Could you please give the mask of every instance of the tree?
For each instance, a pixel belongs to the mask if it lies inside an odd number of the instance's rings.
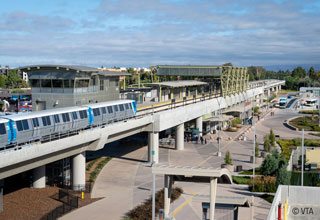
[[[306,71],[301,67],[299,66],[293,70],[292,73],[292,77],[295,78],[304,78],[306,75]]]
[[[265,135],[264,138],[264,150],[265,152],[269,152],[270,142],[269,135]]]
[[[231,165],[232,163],[231,155],[229,149],[226,153],[226,154],[224,159],[226,164]]]
[[[260,152],[259,143],[257,142],[254,144],[256,145],[255,148],[255,157],[259,157],[260,156]]]
[[[276,171],[278,168],[278,160],[272,155],[268,155],[264,160],[260,168],[261,174],[267,176],[274,175]]]
[[[20,88],[21,85],[20,85],[23,80],[20,78],[17,70],[10,70],[7,78],[7,84],[9,88]]]
[[[290,172],[287,171],[285,166],[282,166],[278,171],[276,177],[276,182],[277,186],[280,185],[290,185],[290,182],[291,176]]]
[[[269,139],[270,141],[271,146],[274,147],[275,145],[275,135],[272,129],[270,129]]]
[[[316,80],[316,76],[315,71],[313,67],[314,66],[311,66],[308,72],[309,76],[312,80]]]
[[[7,80],[7,77],[4,75],[0,75],[0,88],[7,88],[6,84]]]

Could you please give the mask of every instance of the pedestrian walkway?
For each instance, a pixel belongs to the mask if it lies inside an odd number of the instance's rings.
[[[134,148],[130,151],[131,147],[129,144],[121,146],[123,151],[128,152],[120,157],[112,159],[101,172],[94,187],[93,196],[105,198],[88,206],[77,210],[61,218],[62,220],[75,219],[120,219],[131,209],[141,203],[151,195],[152,178],[150,166],[145,162],[147,157],[147,147]],[[160,164],[170,165],[193,166],[200,166],[220,168],[221,164],[224,163],[224,156],[226,151],[230,150],[234,165],[242,165],[243,169],[251,169],[250,157],[253,153],[253,130],[246,126],[240,131],[236,132],[222,132],[221,148],[222,154],[221,158],[217,156],[217,134],[212,134],[212,140],[207,136],[207,144],[185,143],[185,150],[179,151],[166,147],[160,147]],[[201,204],[193,202],[191,198],[196,194],[208,194],[208,184],[190,183],[177,183],[176,185],[183,187],[185,192],[182,197],[174,202],[171,206],[171,214],[174,214],[176,219],[200,219],[201,215]],[[218,195],[245,196],[249,198],[253,195],[255,196],[255,219],[265,219],[271,204],[267,202],[248,191],[247,186],[235,185],[224,185],[218,184]],[[291,117],[289,114],[275,111],[275,116],[266,115],[266,119],[259,121],[256,125],[257,137],[259,142],[263,140],[263,135],[268,134],[271,128],[285,138],[293,132],[282,126],[283,117]],[[249,209],[241,208],[239,213],[240,219],[246,219],[250,216]],[[163,187],[163,177],[157,175],[156,182],[157,191]],[[246,135],[247,141],[238,140],[238,136],[247,129]],[[280,127],[280,131],[276,130]]]

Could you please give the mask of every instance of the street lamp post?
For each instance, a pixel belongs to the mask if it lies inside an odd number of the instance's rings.
[[[254,186],[255,180],[254,182],[255,174],[255,153],[256,137],[256,127],[254,119],[254,107],[253,102],[255,98],[255,95],[253,90],[252,108],[252,123],[254,131],[253,138],[253,183],[252,181],[253,185],[253,189],[254,187]]]
[[[219,123],[218,138],[218,157],[221,157],[221,125],[222,127],[221,122],[221,112],[222,114],[221,109],[221,99],[220,102],[218,97],[217,101],[218,99],[219,111],[218,110],[219,118]]]

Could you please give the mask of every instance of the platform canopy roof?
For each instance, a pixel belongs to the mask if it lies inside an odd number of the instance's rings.
[[[27,72],[40,72],[43,70],[61,70],[73,72],[82,73],[88,73],[100,75],[105,76],[126,76],[130,75],[129,73],[125,73],[123,72],[99,70],[98,68],[84,66],[74,65],[62,65],[46,64],[42,64],[40,65],[34,65],[19,67],[16,69],[21,70]]]
[[[207,83],[206,82],[202,82],[194,80],[181,80],[177,81],[171,81],[156,83],[149,83],[143,84],[149,86],[167,87],[174,88],[185,87],[198,86],[203,85],[207,85]]]
[[[221,66],[217,65],[217,66],[190,65],[189,65],[157,65],[157,75],[162,76],[190,76],[202,78],[206,79],[206,77],[211,77],[220,80],[222,94],[224,98],[229,95],[243,92],[247,89],[249,77],[248,70],[246,67],[239,67],[223,65]]]

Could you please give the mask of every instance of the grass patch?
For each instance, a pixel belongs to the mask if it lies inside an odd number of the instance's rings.
[[[232,176],[232,179],[234,183],[239,184],[246,184],[248,185],[251,178],[249,177],[236,176]]]
[[[320,137],[320,133],[309,133],[309,135],[317,136]]]
[[[305,129],[303,130],[310,131],[320,131],[320,127],[318,125],[318,119],[317,117],[305,116],[303,117],[301,117],[293,119],[294,120],[289,121],[289,124],[299,129],[300,130]]]
[[[266,194],[262,194],[264,195],[259,196],[270,203],[272,203],[274,198],[274,196],[272,195]]]
[[[244,175],[253,175],[253,169],[249,169],[251,170],[244,171],[239,173],[239,174]],[[255,168],[255,175],[261,175],[260,168]]]
[[[108,157],[106,158],[99,163],[95,169],[90,175],[89,183],[90,182],[94,182],[96,178],[102,169],[111,159],[112,158]]]
[[[302,114],[314,114],[318,115],[319,111],[317,110],[300,110],[299,113]]]
[[[144,220],[151,219],[152,217],[152,198],[150,195],[150,198],[146,200],[143,204],[139,205],[133,209],[128,212],[125,219],[138,220]],[[155,196],[155,212],[156,216],[158,214],[160,209],[164,209],[164,191],[163,189],[159,191],[158,191]],[[172,189],[171,196],[171,203],[180,197],[180,196],[183,192],[182,188],[177,187]]]

